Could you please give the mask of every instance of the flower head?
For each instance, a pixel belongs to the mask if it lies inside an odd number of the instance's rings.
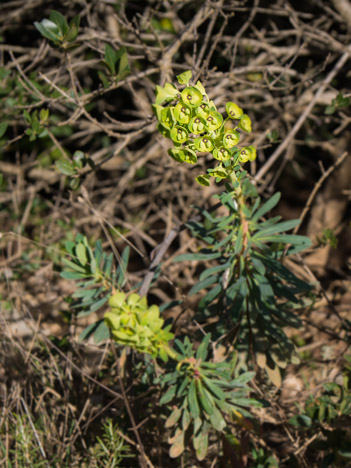
[[[195,147],[198,151],[208,152],[212,151],[212,150],[214,146],[213,140],[207,135],[195,139],[194,143]]]
[[[207,127],[210,131],[214,131],[218,129],[222,125],[223,119],[222,115],[219,113],[215,111],[211,111],[207,117],[205,118]]]
[[[180,126],[174,126],[170,132],[171,138],[175,143],[179,143],[180,144],[185,142],[188,138],[188,133],[186,129]]]
[[[234,119],[239,119],[243,114],[243,110],[236,104],[232,102],[228,102],[226,105],[226,110],[228,114],[229,118]]]
[[[245,147],[240,150],[239,159],[240,162],[244,163],[250,160],[250,161],[254,161],[255,160],[257,155],[256,152],[256,148],[253,146],[247,146],[249,147]]]
[[[196,116],[192,118],[188,126],[189,131],[194,134],[199,134],[205,131],[206,129],[206,124],[205,120],[202,117]]]
[[[201,93],[197,88],[193,87],[187,87],[182,91],[181,96],[181,100],[182,98],[183,103],[190,107],[194,108],[200,105],[203,99],[203,97]]]
[[[231,154],[230,153],[226,148],[222,147],[218,148],[215,148],[213,152],[213,157],[218,160],[222,161],[226,161],[230,159]]]
[[[236,145],[239,141],[240,137],[240,135],[237,131],[233,130],[231,130],[226,132],[225,132],[223,136],[223,146],[228,149],[230,149],[236,146]]]
[[[239,128],[249,133],[252,131],[251,123],[251,119],[250,118],[247,114],[244,114],[240,117]]]
[[[204,102],[202,102],[195,110],[196,114],[204,118],[206,118],[210,112],[208,103]]]
[[[182,124],[188,124],[190,120],[191,116],[191,109],[185,105],[181,102],[179,102],[174,108],[174,115],[177,121]]]

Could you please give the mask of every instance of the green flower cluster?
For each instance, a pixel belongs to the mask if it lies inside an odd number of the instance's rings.
[[[111,297],[109,301],[110,310],[105,313],[104,318],[105,322],[111,330],[114,340],[119,343],[133,348],[140,352],[150,354],[154,357],[161,357],[164,361],[168,361],[168,355],[173,355],[172,351],[168,346],[168,341],[173,339],[174,335],[169,330],[171,326],[163,327],[164,321],[160,316],[159,308],[155,305],[148,307],[147,301],[145,297],[141,297],[137,294],[132,294],[127,297],[125,293],[121,292],[116,292]]]
[[[230,101],[226,105],[227,118],[226,119],[218,112],[214,102],[210,101],[203,86],[199,80],[194,86],[188,86],[192,76],[191,70],[177,76],[178,82],[186,86],[181,92],[172,83],[166,83],[164,87],[156,86],[156,100],[153,108],[159,122],[158,129],[162,135],[172,140],[175,147],[169,150],[170,156],[177,161],[192,164],[197,163],[197,153],[210,152],[219,163],[214,169],[208,169],[208,174],[196,177],[198,183],[209,186],[209,177],[224,178],[229,178],[237,164],[252,161],[256,158],[256,149],[252,146],[240,148],[237,145],[240,139],[239,129],[249,133],[251,129],[251,118],[236,104]],[[230,121],[238,121],[231,126]]]

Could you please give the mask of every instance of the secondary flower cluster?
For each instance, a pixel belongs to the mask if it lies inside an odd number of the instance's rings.
[[[129,346],[143,353],[148,353],[155,357],[159,356],[165,361],[167,361],[169,352],[168,342],[175,336],[169,331],[170,326],[163,328],[164,321],[160,316],[159,308],[155,305],[148,307],[147,301],[145,297],[141,297],[137,294],[132,294],[127,297],[125,293],[121,292],[116,292],[111,297],[109,301],[110,310],[104,314],[104,319],[109,328],[115,341],[121,344]]]
[[[175,147],[169,150],[170,156],[177,161],[193,164],[197,163],[197,153],[207,152],[212,154],[214,158],[220,162],[215,169],[208,169],[208,174],[199,176],[195,179],[202,185],[209,185],[209,177],[228,178],[237,164],[252,161],[256,158],[256,149],[252,146],[238,148],[240,137],[238,129],[251,133],[251,120],[235,102],[227,102],[226,107],[227,117],[226,119],[218,112],[214,102],[210,101],[203,86],[199,80],[194,86],[188,86],[192,74],[190,70],[176,77],[179,83],[187,85],[181,92],[172,83],[166,83],[164,87],[156,86],[156,100],[153,107],[159,122],[158,128],[162,135],[172,140]]]

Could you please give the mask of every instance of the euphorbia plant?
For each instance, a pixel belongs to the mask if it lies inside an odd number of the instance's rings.
[[[246,429],[253,427],[247,419],[252,417],[251,408],[260,404],[254,399],[249,397],[250,389],[247,385],[255,372],[243,372],[237,365],[237,357],[246,358],[247,366],[265,369],[270,380],[276,385],[280,385],[280,370],[295,359],[293,344],[284,332],[284,326],[298,327],[301,321],[294,310],[303,304],[302,298],[310,289],[309,285],[297,278],[293,272],[282,263],[285,258],[307,247],[310,243],[306,237],[284,234],[298,224],[300,220],[280,221],[280,217],[266,217],[280,199],[279,192],[263,203],[243,166],[257,157],[254,145],[240,146],[241,131],[251,133],[251,120],[237,104],[231,101],[226,104],[224,118],[209,98],[201,82],[190,84],[192,73],[188,71],[178,76],[179,88],[168,82],[162,88],[157,85],[154,109],[159,122],[158,128],[162,134],[174,143],[168,154],[179,163],[196,164],[198,157],[207,153],[213,156],[216,165],[195,178],[200,185],[208,186],[212,178],[223,185],[223,192],[217,195],[218,204],[211,212],[199,207],[204,221],[189,221],[187,225],[193,235],[203,243],[199,251],[178,256],[177,261],[196,260],[206,265],[197,282],[189,291],[189,295],[201,293],[198,304],[197,323],[205,335],[197,347],[198,335],[188,335],[181,341],[177,335],[173,348],[171,326],[165,326],[160,310],[156,305],[148,306],[146,299],[135,292],[125,293],[129,248],[122,253],[120,266],[114,271],[112,257],[105,254],[99,242],[93,250],[82,235],[66,246],[73,259],[65,262],[70,270],[63,273],[63,277],[79,280],[79,289],[75,294],[77,315],[86,315],[108,304],[103,320],[88,326],[80,337],[85,338],[93,333],[97,342],[107,338],[109,331],[118,347],[133,349],[139,354],[152,356],[155,374],[154,385],[162,395],[159,401],[169,414],[164,425],[174,431],[169,438],[171,458],[180,456],[186,448],[192,445],[199,460],[206,456],[210,437],[214,440],[233,440],[237,423]],[[218,345],[222,350],[222,357],[218,359]],[[216,209],[220,207],[222,215],[216,216]]]
[[[161,133],[173,141],[174,147],[169,150],[169,155],[178,162],[196,164],[198,156],[205,152],[210,153],[216,162],[215,166],[207,169],[207,173],[196,177],[197,182],[203,185],[209,185],[211,176],[218,182],[223,181],[225,190],[217,197],[220,205],[227,210],[227,216],[216,217],[215,211],[210,213],[200,207],[204,222],[188,222],[189,229],[207,245],[198,252],[181,255],[177,261],[194,260],[216,263],[201,273],[199,281],[190,291],[190,295],[203,291],[199,304],[198,321],[212,330],[214,337],[221,337],[221,341],[246,353],[249,359],[267,371],[269,377],[275,384],[280,385],[280,368],[284,368],[290,360],[296,360],[293,343],[286,336],[283,326],[300,326],[300,321],[294,310],[302,304],[300,293],[310,291],[310,286],[296,277],[283,263],[284,258],[305,248],[310,245],[309,238],[284,233],[299,224],[299,220],[280,221],[280,217],[264,218],[276,205],[280,198],[279,192],[262,204],[256,189],[242,165],[256,158],[256,149],[253,145],[240,146],[241,131],[251,133],[251,119],[235,102],[226,102],[226,117],[222,116],[208,96],[201,82],[191,84],[191,71],[178,75],[179,89],[168,82],[163,88],[156,86],[156,101],[154,107]],[[206,320],[211,316],[217,318],[215,325],[209,325]]]

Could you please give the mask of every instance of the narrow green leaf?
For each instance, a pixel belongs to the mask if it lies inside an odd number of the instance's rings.
[[[208,433],[206,433],[200,432],[200,434],[194,438],[194,442],[193,444],[195,449],[195,444],[196,446],[196,456],[199,461],[202,461],[205,457],[207,453],[208,447]]]
[[[198,360],[205,361],[207,357],[208,351],[208,347],[211,337],[211,333],[208,333],[203,339],[197,350],[196,355],[196,359]]]
[[[115,75],[116,73],[116,68],[117,56],[116,52],[109,44],[105,44],[105,61],[109,68],[112,75]]]
[[[219,386],[212,382],[212,380],[208,378],[204,378],[203,381],[204,384],[213,395],[217,398],[221,400],[225,400],[226,396],[222,389]]]
[[[281,192],[277,192],[266,202],[260,207],[256,213],[252,218],[251,221],[255,223],[256,222],[263,216],[268,212],[269,212],[276,206],[279,201],[281,196]]]
[[[309,427],[312,425],[312,421],[310,417],[306,415],[302,414],[298,414],[300,415],[296,415],[289,419],[289,423],[297,427]]]
[[[81,342],[89,338],[96,329],[98,325],[96,322],[95,323],[88,325],[81,333],[78,338],[78,341]]]
[[[298,225],[299,223],[300,225],[300,220],[298,219],[293,219],[295,220],[290,220],[278,223],[268,228],[263,229],[261,230],[259,225],[258,227],[260,230],[252,237],[254,238],[258,237],[256,238],[266,237],[267,235],[281,233],[279,232],[284,232],[292,229]]]
[[[182,397],[190,382],[190,378],[189,376],[185,376],[177,391],[177,398],[178,398]]]
[[[167,391],[161,398],[159,402],[159,403],[161,406],[166,404],[173,400],[173,399],[175,396],[177,388],[176,386],[171,386]]]
[[[85,266],[86,265],[88,260],[87,255],[86,247],[81,243],[78,243],[76,247],[76,254],[81,265]]]
[[[175,436],[173,438],[172,444],[173,444],[170,449],[169,454],[171,458],[176,458],[180,456],[183,453],[184,449],[184,433],[182,430],[178,429],[176,432]]]
[[[100,308],[108,301],[108,296],[106,296],[101,299],[95,302],[90,308],[90,313],[97,311]]]
[[[217,258],[221,256],[220,252],[209,253],[211,252],[205,253],[201,252],[203,253],[194,253],[182,254],[176,257],[173,261],[176,262],[186,261],[201,260],[212,260]]]
[[[230,264],[230,262],[225,263],[225,264],[212,267],[208,268],[201,273],[199,278],[200,280],[201,281],[208,277],[214,275],[212,274],[218,273],[225,270]]]
[[[219,296],[222,291],[222,286],[221,284],[217,284],[214,288],[209,291],[205,296],[203,296],[199,302],[199,308],[202,309],[206,307],[210,304]]]
[[[113,255],[112,253],[107,256],[109,257],[106,257],[103,267],[103,271],[106,276],[107,277],[109,278],[110,277],[113,263]]]
[[[60,42],[59,31],[56,25],[56,24],[48,20],[44,20],[40,23],[36,22],[34,22],[34,24],[36,28],[41,34],[44,37],[55,42]]]
[[[68,31],[68,24],[66,19],[60,12],[53,10],[50,13],[50,20],[58,26],[58,28],[62,35],[63,37]]]
[[[82,300],[83,304],[89,301],[100,292],[101,292],[101,291],[102,288],[97,289],[79,289],[71,296],[78,299],[79,298]]]
[[[199,378],[196,382],[198,394],[198,398],[201,405],[205,413],[210,416],[213,412],[214,404],[214,400],[211,394],[204,387],[200,379]]]
[[[127,77],[130,73],[130,68],[128,60],[128,56],[125,47],[121,47],[118,52],[117,58],[119,59],[118,74],[116,79],[121,80]]]
[[[107,78],[105,74],[102,71],[98,71],[98,75],[102,82],[105,89],[109,88],[110,84],[110,83]]]
[[[8,127],[8,123],[7,122],[3,122],[1,123],[0,124],[0,138],[3,137]]]
[[[237,238],[235,243],[234,252],[235,255],[238,255],[239,253],[243,248],[243,226],[242,224],[239,228]]]
[[[189,297],[190,296],[194,295],[203,289],[205,289],[209,286],[219,281],[217,276],[210,276],[199,282],[192,287],[188,293]]]
[[[60,273],[60,276],[65,279],[82,279],[85,275],[80,274],[82,273],[68,271],[64,271]]]
[[[191,420],[191,416],[187,408],[186,407],[183,411],[182,422],[182,427],[185,432],[188,428],[190,424]]]
[[[101,240],[99,239],[96,243],[95,245],[94,254],[98,268],[100,268],[102,256],[103,256],[103,252]]]
[[[191,414],[194,419],[199,418],[200,414],[200,410],[198,401],[197,396],[195,381],[196,380],[192,379],[189,389],[188,398],[189,409],[191,413]]]
[[[179,408],[174,408],[174,409],[170,415],[167,419],[165,423],[165,427],[168,428],[169,428],[175,425],[178,421],[179,420],[182,413],[182,410]]]
[[[212,413],[210,416],[210,421],[213,427],[218,431],[222,432],[225,427],[226,427],[226,423],[220,410],[215,407],[214,408]]]
[[[94,343],[97,344],[101,343],[103,341],[107,340],[110,336],[110,332],[108,327],[104,320],[101,320],[98,324],[97,328],[95,329],[94,336]]]
[[[56,161],[55,165],[64,175],[71,176],[75,174],[76,170],[73,163],[71,161],[67,160],[58,160],[60,161]]]
[[[64,264],[73,270],[82,273],[85,277],[86,275],[86,269],[81,266],[71,261],[66,258],[63,258],[62,261]]]
[[[122,288],[126,280],[126,276],[129,259],[130,253],[130,249],[128,245],[123,251],[120,262],[117,269],[117,283],[118,287]]]

